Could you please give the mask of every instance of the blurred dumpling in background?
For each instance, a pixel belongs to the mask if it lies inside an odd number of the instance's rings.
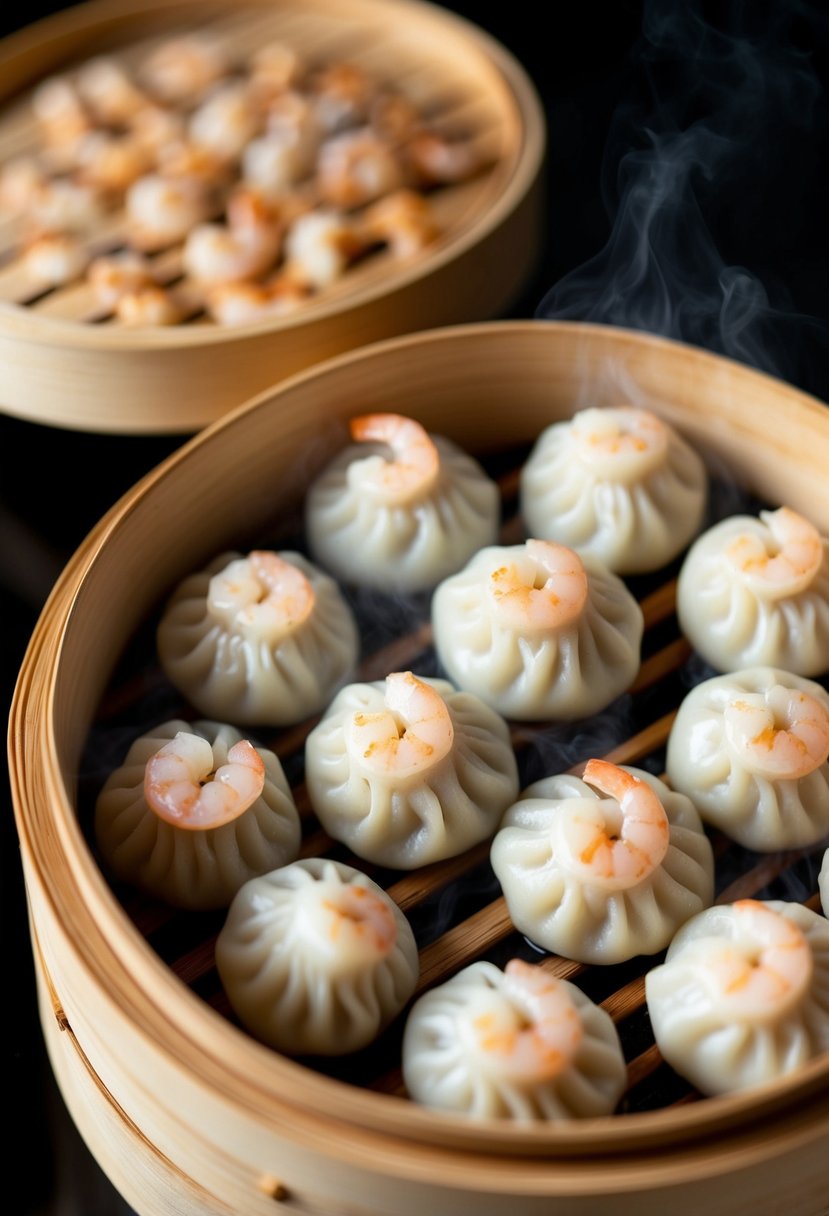
[[[402,1048],[403,1077],[410,1097],[421,1105],[480,1119],[494,1118],[524,1122],[539,1120],[567,1120],[612,1114],[624,1090],[628,1074],[618,1034],[610,1016],[570,982],[548,974],[541,965],[511,959],[503,971],[488,961],[475,962],[417,999],[407,1017]]]
[[[829,833],[829,695],[817,682],[774,668],[746,669],[714,677],[697,685],[683,698],[671,729],[666,751],[666,773],[671,786],[690,797],[704,820],[747,848],[763,853],[812,845]]]
[[[253,746],[235,727],[222,723],[173,719],[156,727],[133,741],[122,764],[109,775],[97,798],[95,810],[95,838],[106,868],[118,878],[171,905],[195,911],[226,907],[243,883],[250,878],[296,860],[302,836],[298,811],[278,757],[266,748]]]
[[[351,419],[350,430],[354,442],[338,453],[312,484],[306,498],[305,518],[307,540],[312,557],[343,583],[395,593],[430,591],[441,579],[459,569],[476,550],[495,541],[500,523],[501,505],[499,487],[473,458],[444,436],[429,434],[416,420],[393,414],[372,414]]]
[[[708,497],[708,476],[702,458],[672,426],[651,411],[630,406],[583,409],[567,420],[554,423],[540,434],[520,474],[520,509],[529,535],[555,541],[599,558],[610,570],[623,575],[650,572],[665,566],[684,549],[702,525]]]
[[[747,899],[707,909],[685,924],[671,943],[664,962],[645,976],[647,1006],[657,1045],[665,1061],[706,1096],[752,1088],[788,1075],[820,1053],[829,1050],[829,920],[799,903]]]
[[[732,515],[707,530],[692,544],[680,570],[677,587],[677,614],[681,629],[699,654],[720,673],[756,666],[773,666],[811,678],[829,671],[829,544],[811,521],[785,505],[775,510],[762,510],[758,516]]]
[[[256,550],[244,556],[234,552],[222,554],[201,571],[188,576],[178,585],[164,608],[156,633],[159,661],[169,680],[199,713],[244,725],[290,726],[320,711],[354,671],[361,643],[356,620],[336,581],[297,552]]]
[[[823,912],[826,917],[829,918],[829,847],[824,853],[818,881],[819,887],[819,895]]]

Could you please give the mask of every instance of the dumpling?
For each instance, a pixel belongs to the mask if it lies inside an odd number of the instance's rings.
[[[411,869],[460,853],[492,835],[506,807],[519,795],[518,767],[505,720],[474,695],[456,690],[448,681],[417,677],[410,672],[395,672],[378,682],[349,685],[341,691],[307,739],[305,757],[306,781],[310,802],[325,830],[361,858],[392,868]]]
[[[759,516],[737,515],[726,518],[702,534],[690,548],[679,572],[677,587],[677,615],[681,630],[699,654],[716,670],[723,673],[755,666],[774,666],[804,676],[818,676],[829,670],[829,543],[809,520],[786,506],[770,511],[760,511]]]
[[[530,535],[554,541],[596,557],[618,574],[636,574],[657,570],[677,556],[702,526],[708,495],[707,471],[701,457],[672,426],[648,410],[630,406],[582,409],[570,419],[554,423],[541,433],[522,469],[520,481],[520,511]]]
[[[476,694],[507,718],[572,720],[598,712],[629,688],[639,670],[643,622],[641,607],[622,581],[596,558],[547,541],[531,539],[520,545],[484,548],[473,557],[462,571],[445,579],[434,591],[431,611],[435,648],[442,667],[456,686]]]
[[[459,569],[478,548],[495,542],[500,524],[500,489],[475,460],[447,438],[430,434],[415,420],[394,414],[371,414],[352,419],[350,429],[355,443],[340,451],[310,486],[305,505],[306,536],[311,556],[343,583],[395,593],[429,591],[443,578]]]
[[[319,712],[354,671],[361,643],[356,620],[336,581],[316,567],[298,552],[253,550],[246,556],[231,552],[218,557],[205,569],[182,580],[163,610],[156,633],[159,661],[169,680],[199,713],[243,725],[287,726]]]
[[[232,1008],[246,1029],[265,1044],[289,1055],[341,1056],[368,1046],[401,1011],[413,993],[419,976],[419,957],[411,925],[391,898],[370,877],[350,866],[324,858],[309,858],[249,881],[236,895],[216,942],[215,957],[219,976]]]
[[[657,1047],[668,1064],[706,1097],[746,1089],[786,1076],[829,1047],[829,920],[797,902],[744,900],[709,908],[685,924],[670,945],[664,962],[645,976],[646,1000]]]
[[[779,669],[760,666],[714,677],[695,686],[682,700],[670,733],[666,753],[666,773],[671,786],[689,796],[705,821],[745,847],[762,853],[811,845],[829,833],[829,695],[819,684]]]
[[[161,724],[133,741],[122,764],[110,773],[96,799],[94,829],[97,846],[106,867],[116,877],[171,905],[190,910],[225,908],[246,880],[295,860],[299,851],[302,827],[293,796],[278,757],[263,746],[255,747],[231,725],[203,720],[190,723],[176,718]]]
[[[562,956],[585,963],[612,964],[663,950],[681,924],[712,902],[714,890],[713,851],[692,801],[644,770],[593,759],[587,762],[583,779],[563,773],[532,784],[506,813],[491,845],[491,863],[502,889],[513,925],[534,944]]]
[[[611,1017],[571,982],[551,976],[541,965],[511,959],[503,971],[489,961],[474,962],[446,982],[424,993],[413,1005],[406,1020],[402,1048],[403,1079],[411,1099],[423,1105],[476,1118],[507,1119],[522,1122],[541,1120],[567,1120],[612,1114],[626,1086],[626,1066],[619,1036]]]

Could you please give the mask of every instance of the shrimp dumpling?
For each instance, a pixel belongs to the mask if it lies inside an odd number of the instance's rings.
[[[639,670],[643,612],[623,581],[596,558],[548,541],[531,539],[517,546],[490,546],[479,551],[460,572],[442,581],[433,594],[431,611],[436,651],[443,669],[458,687],[474,693],[507,718],[573,720],[602,710],[629,688]]]
[[[359,654],[360,638],[356,620],[336,581],[297,552],[254,550],[245,556],[231,551],[218,557],[203,570],[184,579],[173,592],[162,613],[156,633],[159,661],[169,680],[201,714],[244,725],[290,726],[320,711],[353,671]]]
[[[500,523],[501,505],[499,488],[478,463],[447,437],[429,434],[417,421],[394,414],[370,414],[351,419],[350,430],[354,442],[338,453],[311,485],[306,500],[305,518],[307,539],[312,558],[344,583],[392,593],[414,593],[431,590],[441,579],[459,569],[477,549],[495,541]]]
[[[628,575],[658,570],[679,554],[701,527],[708,498],[708,473],[700,456],[674,428],[650,411],[630,406],[582,409],[569,419],[552,424],[542,432],[521,471],[520,510],[529,533],[596,556],[613,572]]]
[[[349,685],[339,693],[306,741],[306,783],[311,803],[324,829],[360,857],[391,868],[411,869],[461,853],[493,834],[505,809],[518,795],[520,777],[506,722],[479,698],[457,690],[446,680],[415,677],[411,672],[395,672],[378,682]]]
[[[402,1010],[415,989],[419,974],[418,950],[410,924],[389,895],[368,876],[349,865],[324,858],[308,858],[252,880],[239,890],[216,941],[216,966],[230,1004],[244,1027],[263,1043],[289,1055],[337,1056],[356,1051],[371,1043]]]
[[[774,510],[760,511],[759,516],[741,515],[729,516],[700,535],[688,551],[679,573],[677,587],[677,616],[682,631],[697,651],[716,670],[723,673],[756,666],[773,666],[810,678],[829,671],[829,542],[808,519],[784,505]]]
[[[818,1054],[829,1050],[829,920],[799,903],[747,899],[709,908],[687,922],[671,942],[664,961],[645,976],[646,1001],[657,1046],[667,1063],[706,1097],[746,1089],[789,1075]]]
[[[545,778],[528,787],[517,802],[507,810],[492,843],[490,857],[515,928],[538,947],[583,963],[611,964],[664,950],[679,926],[712,902],[714,891],[713,852],[696,809],[686,795],[672,791],[660,779],[643,770],[593,759],[585,767],[583,779],[566,773]]]
[[[683,699],[671,730],[666,751],[666,773],[671,786],[689,796],[705,821],[745,847],[761,853],[810,846],[829,834],[829,695],[820,684],[778,669],[759,667],[716,676],[695,686]]]
[[[255,747],[232,725],[204,720],[189,723],[177,718],[163,723],[133,741],[122,764],[110,773],[96,799],[94,823],[95,841],[105,865],[115,877],[170,905],[190,910],[225,908],[239,889],[248,879],[296,860],[301,840],[300,818],[279,758],[265,747]]]
[[[551,976],[542,966],[511,958],[503,971],[488,961],[473,962],[449,980],[419,996],[407,1016],[402,1047],[403,1078],[410,1097],[422,1105],[475,1118],[492,1118],[526,1122],[542,1120],[561,1121],[612,1114],[627,1084],[626,1065],[618,1033],[609,1014],[568,981]]]

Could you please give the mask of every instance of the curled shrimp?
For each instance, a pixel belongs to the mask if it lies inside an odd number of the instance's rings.
[[[572,433],[580,459],[600,477],[621,482],[635,479],[664,462],[668,448],[669,434],[664,422],[649,410],[633,407],[583,409],[574,416],[572,422]]]
[[[228,83],[221,86],[206,98],[191,115],[188,126],[189,139],[196,145],[207,150],[223,161],[234,162],[241,156],[245,147],[261,130],[262,114],[246,83]]]
[[[362,68],[347,62],[332,62],[318,69],[308,79],[308,90],[318,121],[326,132],[334,133],[363,124],[377,90],[375,83]]]
[[[731,905],[735,921],[734,939],[720,943],[719,948],[707,954],[703,975],[737,1017],[759,1020],[778,1017],[780,1013],[799,1003],[810,986],[814,967],[812,952],[803,931],[792,919],[756,900],[742,899]]]
[[[823,541],[816,527],[803,516],[790,508],[784,506],[772,511],[760,511],[759,517],[769,530],[766,539],[752,531],[738,536],[728,545],[726,552],[728,558],[752,589],[778,597],[795,594],[809,586],[820,568],[823,560]]]
[[[326,207],[302,212],[293,219],[286,233],[284,247],[286,269],[298,281],[305,281],[312,290],[319,290],[329,286],[342,276],[355,256],[364,248],[354,224],[336,209]]]
[[[133,114],[147,102],[146,97],[133,81],[124,67],[113,58],[105,55],[100,55],[89,60],[80,67],[76,77],[76,85],[78,94],[99,122],[112,126],[128,124]]]
[[[146,59],[142,67],[142,79],[147,88],[166,103],[176,104],[192,102],[223,77],[228,70],[228,62],[224,51],[217,41],[205,35],[191,34],[165,40]]]
[[[262,758],[249,741],[241,740],[228,749],[226,762],[216,768],[212,745],[200,735],[181,731],[146,762],[143,794],[148,805],[165,822],[189,830],[205,830],[219,827],[234,820],[253,804],[264,790],[265,770]]]
[[[114,306],[114,314],[118,321],[127,326],[135,327],[152,326],[167,326],[179,324],[184,318],[185,310],[170,290],[156,284],[147,284],[123,291],[118,297]]]
[[[528,582],[516,563],[500,567],[490,575],[489,589],[498,619],[503,625],[519,632],[555,630],[569,626],[581,616],[588,597],[588,581],[583,562],[575,551],[555,542],[531,539],[525,541],[525,553],[531,564],[531,575]]]
[[[503,991],[508,1003],[499,1003],[474,1018],[471,1028],[476,1038],[481,1060],[501,1073],[505,1072],[514,1079],[532,1082],[549,1080],[561,1074],[575,1055],[584,1035],[582,1022],[564,984],[541,968],[518,959],[511,959],[504,968]]]
[[[643,779],[607,761],[591,758],[584,768],[583,781],[610,797],[596,800],[595,806],[583,799],[576,800],[559,822],[564,854],[570,864],[591,884],[610,890],[622,890],[635,886],[661,864],[669,846],[669,824],[662,802],[652,787]]]
[[[348,210],[365,205],[403,186],[403,173],[396,152],[388,142],[368,126],[353,131],[349,130],[330,137],[320,147],[316,163],[317,185],[322,200],[330,205]]]
[[[94,130],[80,140],[76,158],[78,179],[99,190],[120,196],[132,183],[149,171],[152,166],[152,157],[148,149],[132,134],[116,135],[104,130]]]
[[[392,460],[378,454],[355,462],[349,470],[349,479],[358,483],[360,489],[387,503],[399,504],[423,495],[431,489],[439,476],[440,462],[437,447],[423,426],[414,419],[391,413],[378,413],[354,417],[350,423],[351,438],[358,442],[378,442],[387,445],[391,452]]]
[[[405,157],[416,178],[419,185],[424,187],[455,183],[467,180],[480,171],[486,163],[486,159],[470,141],[448,139],[433,130],[419,130],[405,143]]]
[[[227,224],[207,223],[196,226],[187,236],[182,256],[185,270],[200,282],[211,283],[236,282],[257,277],[271,267],[279,252],[282,239],[282,227],[275,214],[259,193],[246,188],[236,192],[228,204]]]
[[[208,290],[205,302],[208,313],[217,324],[229,326],[249,324],[268,318],[284,316],[292,312],[309,298],[310,293],[306,284],[296,281],[288,274],[280,274],[264,284],[244,281],[219,283]]]
[[[322,936],[327,939],[332,949],[344,963],[355,955],[380,959],[387,957],[394,947],[397,939],[397,926],[392,908],[377,894],[358,884],[329,885],[317,909],[323,916]]]
[[[824,764],[829,756],[829,712],[817,699],[806,693],[774,683],[766,693],[744,694],[728,703],[723,712],[726,738],[730,746],[741,759],[770,779],[796,780],[809,774]]]
[[[36,283],[44,286],[55,287],[65,285],[76,280],[82,276],[89,260],[89,254],[81,241],[74,234],[57,232],[59,233],[46,233],[29,244],[23,253],[23,263],[28,274]]]
[[[156,284],[151,263],[141,254],[128,250],[121,250],[109,255],[102,255],[93,259],[88,266],[86,277],[95,294],[97,301],[101,307],[110,310],[114,309],[122,296]]]
[[[384,696],[385,710],[375,713],[357,712],[352,716],[349,726],[349,749],[372,772],[391,775],[400,780],[423,772],[438,765],[451,752],[454,736],[454,729],[447,705],[436,689],[408,671],[391,673],[386,676]]]
[[[314,607],[315,595],[312,585],[301,569],[272,551],[253,550],[247,557],[231,561],[225,569],[210,579],[207,599],[208,611],[226,623],[229,628],[237,628],[273,643],[289,635],[309,617]]]
[[[433,216],[428,200],[422,195],[413,190],[401,189],[387,195],[368,206],[361,215],[360,226],[368,244],[378,243],[387,246],[395,257],[406,258],[418,253],[437,239],[440,230]]]
[[[160,249],[185,237],[190,230],[205,219],[209,203],[204,183],[195,178],[183,177],[171,178],[155,172],[139,178],[126,191],[125,206],[130,243],[145,250]]]

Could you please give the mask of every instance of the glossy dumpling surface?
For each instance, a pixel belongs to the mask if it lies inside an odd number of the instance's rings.
[[[744,900],[707,909],[684,925],[671,943],[664,962],[646,975],[646,1000],[658,1048],[671,1067],[705,1095],[722,1094],[768,1083],[791,1073],[829,1047],[829,920],[797,902]]]
[[[264,1043],[289,1055],[343,1055],[369,1045],[400,1012],[413,993],[420,972],[417,948],[411,926],[392,899],[364,873],[341,862],[311,857],[250,881],[236,895],[216,942],[216,965],[228,999],[244,1028]]]
[[[626,1067],[619,1037],[611,1017],[572,983],[549,975],[541,966],[513,958],[503,970],[488,961],[473,962],[449,980],[423,994],[413,1005],[406,1020],[402,1051],[403,1076],[410,1098],[423,1105],[473,1118],[519,1121],[567,1120],[612,1114],[626,1085]]]

